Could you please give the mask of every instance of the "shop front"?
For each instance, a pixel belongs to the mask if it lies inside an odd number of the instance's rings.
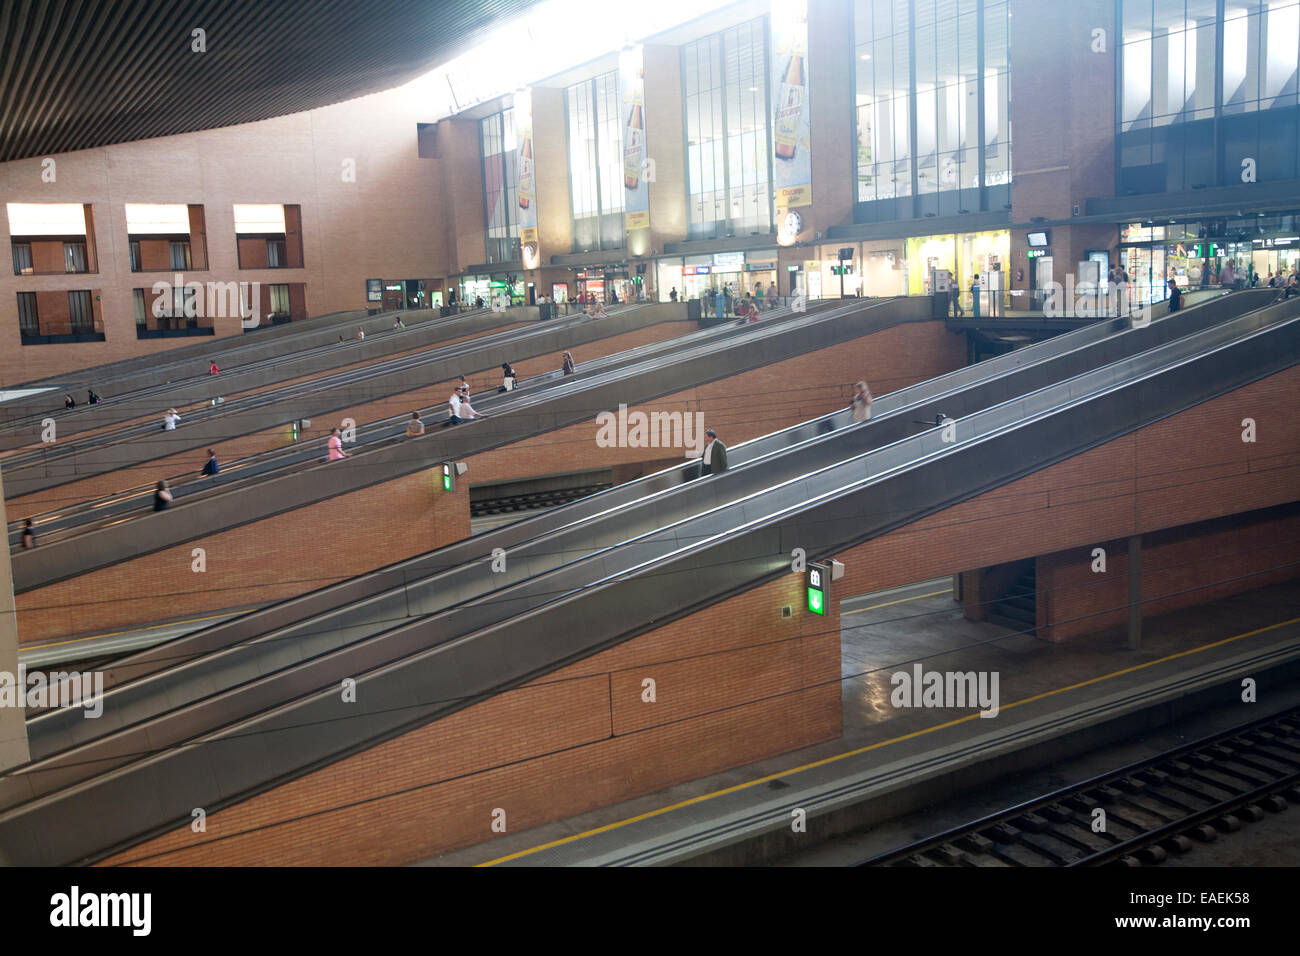
[[[986,232],[908,238],[904,244],[906,263],[906,288],[908,294],[927,295],[931,293],[930,283],[933,270],[946,270],[952,273],[964,292],[968,292],[974,276],[994,272],[1006,272],[1010,258],[1010,230],[995,230]]]
[[[1193,289],[1223,286],[1226,275],[1232,274],[1234,285],[1267,285],[1269,278],[1280,271],[1287,276],[1300,265],[1300,214],[1291,213],[1212,220],[1198,220],[1160,225],[1133,223],[1120,226],[1120,262],[1128,272],[1138,302],[1151,303],[1168,298],[1168,279],[1176,279],[1180,287]]]
[[[773,293],[777,275],[777,253],[775,249],[751,251],[738,251],[682,257],[668,257],[657,260],[655,267],[659,302],[671,301],[671,291],[676,288],[679,301],[708,297],[729,287],[734,298],[741,298],[745,295],[755,295],[760,284],[765,297]]]
[[[579,301],[598,301],[605,304],[635,302],[639,296],[639,283],[633,280],[626,265],[594,267],[576,270],[574,274],[573,291]]]

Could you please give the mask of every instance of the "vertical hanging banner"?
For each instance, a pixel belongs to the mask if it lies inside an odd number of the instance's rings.
[[[513,112],[516,143],[517,181],[517,216],[520,233],[522,262],[525,269],[536,269],[540,264],[540,254],[537,223],[536,180],[531,102],[531,90],[526,89],[514,93]]]
[[[645,125],[643,48],[639,45],[619,51],[618,80],[622,103],[624,174],[625,228],[630,233],[649,228],[648,182],[652,177],[652,165],[648,160]],[[630,243],[628,248],[633,248],[637,243]]]
[[[773,42],[771,100],[773,105],[774,183],[777,210],[783,210],[812,204],[811,182],[812,178],[810,116],[808,89],[808,57],[807,0],[771,0],[771,29]]]

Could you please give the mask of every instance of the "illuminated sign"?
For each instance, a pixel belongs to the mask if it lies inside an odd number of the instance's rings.
[[[807,570],[807,605],[810,612],[824,616],[827,596],[826,587],[828,569],[821,565],[809,564]]]
[[[442,483],[444,491],[450,491],[454,490],[454,472],[452,463],[447,462],[442,464]]]

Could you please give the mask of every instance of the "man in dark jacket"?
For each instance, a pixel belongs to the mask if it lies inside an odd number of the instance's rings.
[[[702,463],[701,476],[707,476],[713,474],[720,474],[728,468],[726,445],[718,440],[714,430],[708,429],[705,433],[707,439],[701,459]]]

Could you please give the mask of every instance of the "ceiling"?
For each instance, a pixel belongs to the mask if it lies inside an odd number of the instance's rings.
[[[244,123],[315,108],[398,86],[462,54],[489,30],[526,10],[537,0],[0,0],[0,162]],[[203,29],[206,52],[193,51],[195,29]]]

